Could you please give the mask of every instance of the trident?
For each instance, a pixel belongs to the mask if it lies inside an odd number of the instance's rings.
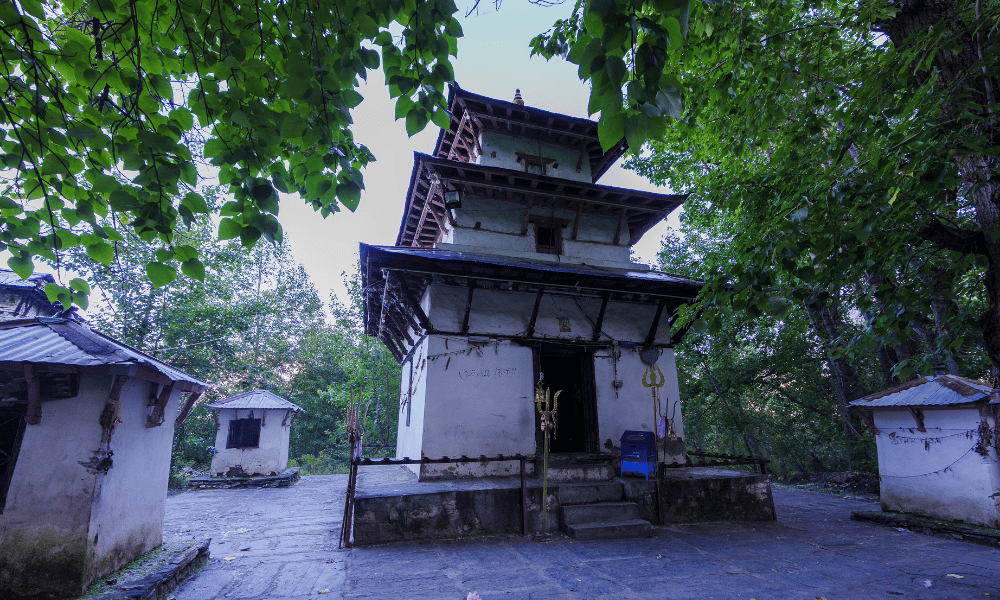
[[[535,403],[540,416],[540,427],[544,435],[543,468],[542,526],[545,529],[547,522],[547,489],[548,461],[550,436],[554,434],[557,427],[557,414],[558,398],[562,390],[555,392],[554,396],[550,397],[550,391],[540,386],[535,388]]]

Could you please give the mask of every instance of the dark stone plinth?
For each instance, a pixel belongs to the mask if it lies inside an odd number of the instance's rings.
[[[759,474],[703,468],[687,468],[683,469],[667,469],[664,477],[657,482],[657,495],[660,524],[717,521],[775,521],[776,517],[769,476]]]
[[[164,564],[153,573],[138,580],[118,585],[116,590],[98,596],[93,600],[164,600],[182,583],[194,575],[197,570],[208,562],[210,538],[202,541],[190,543],[168,548],[169,555]]]
[[[288,487],[300,480],[300,468],[295,467],[286,469],[279,474],[273,476],[241,477],[216,477],[204,476],[194,477],[189,480],[186,486],[187,490],[212,489],[270,488]]]
[[[851,520],[868,521],[895,528],[903,528],[911,531],[966,541],[995,548],[1000,548],[1000,530],[961,522],[939,520],[906,513],[866,511],[855,511],[851,513]]]
[[[517,477],[482,478],[441,481],[418,481],[416,475],[400,466],[369,466],[360,470],[354,513],[353,542],[360,546],[402,541],[472,536],[519,534],[523,533],[520,483]],[[665,479],[659,481],[620,477],[614,481],[623,491],[616,499],[637,503],[640,518],[655,524],[707,521],[774,521],[775,513],[768,476],[705,468],[669,469]],[[542,481],[531,477],[527,482],[527,512],[529,533],[558,530],[561,498],[575,498],[575,502],[608,501],[599,487],[608,484],[548,483],[548,520],[544,527],[541,521]],[[576,497],[592,488],[597,496],[591,500],[582,500]]]
[[[623,477],[621,481],[623,485],[625,499],[638,505],[639,509],[639,518],[648,521],[652,524],[659,524],[659,510],[657,498],[657,485],[655,479],[646,480],[641,478]]]

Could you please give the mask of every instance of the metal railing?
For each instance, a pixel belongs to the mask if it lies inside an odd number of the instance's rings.
[[[668,468],[698,467],[709,466],[754,466],[762,475],[769,475],[769,470],[768,465],[770,460],[760,457],[741,455],[733,455],[701,452],[699,451],[688,451],[689,461],[687,464],[675,465],[664,465]],[[713,460],[699,460],[701,461],[690,460],[694,457]]]
[[[351,540],[352,532],[358,468],[361,466],[431,464],[471,463],[479,463],[485,466],[491,462],[498,462],[519,461],[519,467],[521,498],[522,530],[525,536],[528,532],[527,505],[527,491],[525,469],[527,461],[536,459],[535,455],[524,455],[520,454],[508,455],[500,454],[496,456],[489,456],[470,457],[465,455],[455,458],[445,456],[440,458],[426,458],[414,459],[407,457],[397,459],[385,457],[380,459],[364,458],[357,456],[353,457],[350,464],[348,484],[339,548],[350,548],[352,544]]]

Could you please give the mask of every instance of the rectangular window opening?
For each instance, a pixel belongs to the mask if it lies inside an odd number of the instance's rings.
[[[259,441],[261,426],[261,419],[246,418],[244,419],[234,419],[229,422],[229,429],[226,448],[255,448],[259,446]]]
[[[554,226],[536,224],[535,228],[536,242],[536,252],[548,254],[555,254],[557,255],[561,253],[560,234],[560,227]]]

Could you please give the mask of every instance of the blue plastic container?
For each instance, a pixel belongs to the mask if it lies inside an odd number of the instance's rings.
[[[625,431],[620,439],[621,445],[621,467],[622,475],[632,474],[645,476],[646,480],[655,475],[657,456],[654,432],[648,431]]]

